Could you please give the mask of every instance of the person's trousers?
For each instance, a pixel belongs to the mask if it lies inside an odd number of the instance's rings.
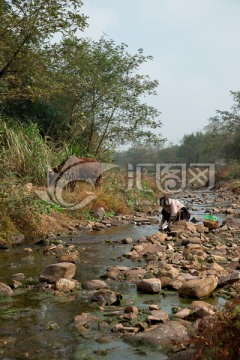
[[[174,220],[174,221],[183,220],[189,220],[190,218],[190,214],[187,208],[186,207],[182,207],[178,214],[177,214],[175,219]],[[171,214],[164,209],[163,208],[161,213],[165,220],[168,222],[170,218]]]

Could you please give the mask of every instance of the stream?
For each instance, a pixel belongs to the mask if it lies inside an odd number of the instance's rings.
[[[7,284],[11,283],[12,275],[18,273],[24,273],[29,283],[29,287],[15,289],[12,297],[0,297],[0,359],[6,360],[19,359],[54,360],[81,359],[88,360],[92,359],[123,360],[139,360],[145,358],[151,360],[162,360],[168,358],[159,350],[153,350],[149,348],[138,348],[125,343],[119,336],[111,332],[111,328],[92,329],[85,337],[80,336],[73,327],[73,321],[75,316],[85,312],[99,315],[99,310],[94,304],[89,304],[83,296],[75,293],[65,296],[55,296],[49,292],[39,291],[37,287],[30,284],[37,284],[38,274],[48,265],[57,262],[55,255],[43,255],[41,246],[36,244],[27,244],[6,250],[0,250],[0,281]],[[108,266],[117,265],[133,267],[141,266],[140,262],[134,263],[129,259],[120,256],[131,250],[132,244],[122,244],[121,240],[127,237],[136,240],[143,236],[149,236],[158,231],[158,225],[144,225],[140,226],[132,225],[115,226],[100,231],[82,232],[73,237],[60,236],[57,238],[67,244],[74,244],[80,253],[80,260],[77,264],[77,271],[74,278],[81,282],[98,278],[105,273]],[[157,304],[161,309],[170,313],[173,306],[187,306],[193,299],[180,298],[177,291],[167,291],[163,294],[150,295],[137,293],[135,284],[108,282],[111,288],[121,293],[125,304],[133,304],[142,310],[148,308],[150,304]],[[193,207],[192,215],[202,219],[206,209],[213,207],[214,203],[214,197],[206,204],[196,201],[198,193],[195,198],[189,202]],[[225,300],[221,298],[208,298],[208,302],[216,306],[223,305]],[[26,253],[25,247],[32,248],[33,253]],[[224,219],[224,214],[218,214],[220,222]],[[202,193],[198,196],[202,200]]]

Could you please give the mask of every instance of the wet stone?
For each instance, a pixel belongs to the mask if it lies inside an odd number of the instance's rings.
[[[60,278],[64,278],[69,279],[73,278],[76,272],[76,265],[72,263],[68,262],[64,262],[62,263],[52,264],[47,266],[42,272],[39,276],[39,280],[43,282],[45,281],[51,283],[56,283]]]
[[[161,283],[160,279],[156,278],[153,278],[149,279],[144,279],[138,282],[137,285],[137,290],[142,292],[145,293],[159,293],[161,290]]]

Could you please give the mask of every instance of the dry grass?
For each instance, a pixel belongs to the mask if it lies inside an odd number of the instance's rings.
[[[240,296],[233,301],[228,303],[227,303],[223,311],[219,312],[216,317],[212,318],[210,322],[205,319],[201,321],[205,324],[200,327],[198,335],[193,338],[192,342],[196,349],[196,353],[194,357],[195,360],[201,360],[205,359],[212,360],[235,360],[240,359]]]
[[[64,194],[64,200],[71,203],[78,203],[85,199],[89,195],[93,194],[97,197],[83,209],[92,212],[98,208],[103,207],[107,213],[108,212],[118,214],[129,214],[137,207],[143,210],[152,205],[154,206],[158,201],[160,195],[155,183],[155,179],[150,177],[144,176],[142,180],[142,189],[140,190],[135,186],[128,191],[128,179],[125,172],[112,170],[105,175],[101,181],[101,185],[97,188],[85,182],[79,182],[77,183],[74,191],[66,190]]]

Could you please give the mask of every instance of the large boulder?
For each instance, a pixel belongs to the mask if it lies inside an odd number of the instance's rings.
[[[161,283],[160,279],[156,278],[152,278],[148,279],[143,279],[138,282],[137,283],[137,290],[142,292],[145,293],[151,293],[149,294],[159,293],[161,290]]]
[[[140,343],[158,347],[161,346],[167,346],[183,342],[188,340],[188,333],[186,328],[181,324],[177,321],[169,321],[164,324],[161,324],[157,326],[153,326],[152,329],[150,328],[146,331],[133,335],[125,335],[125,340],[130,342],[139,344]]]
[[[44,282],[52,283],[56,283],[59,279],[64,278],[69,280],[73,278],[76,272],[76,265],[72,263],[68,262],[62,262],[60,263],[52,264],[47,266],[42,272],[39,276],[39,281]]]
[[[192,279],[185,281],[178,291],[180,296],[185,297],[202,298],[207,297],[214,291],[218,284],[218,278],[212,275],[207,277]]]

